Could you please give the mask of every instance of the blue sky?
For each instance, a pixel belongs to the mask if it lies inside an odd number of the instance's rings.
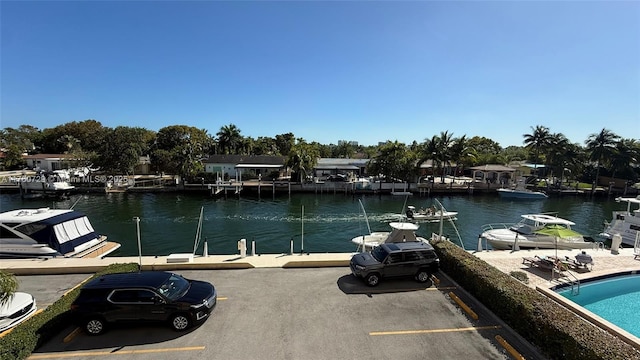
[[[297,137],[326,144],[349,140],[372,146],[382,141],[421,142],[446,130],[456,136],[483,136],[497,141],[501,146],[522,145],[523,134],[531,133],[535,125],[547,126],[552,133],[563,133],[571,142],[583,144],[589,135],[606,128],[625,138],[640,139],[640,1],[283,1],[1,1],[0,128],[29,124],[43,129],[74,121],[96,119],[106,126],[139,126],[156,131],[165,126],[183,124],[205,129],[214,136],[224,125],[235,124],[244,136],[269,137],[290,132]]]

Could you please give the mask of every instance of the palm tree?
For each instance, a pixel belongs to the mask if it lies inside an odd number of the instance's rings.
[[[437,154],[438,146],[438,139],[435,135],[430,139],[425,139],[425,142],[420,145],[419,155],[419,159],[417,165],[418,168],[424,163],[431,159],[432,165],[432,176],[435,177],[436,173],[435,168],[438,157],[438,152]]]
[[[637,163],[640,158],[640,143],[635,139],[622,139],[616,143],[615,149],[615,153],[612,158],[611,161],[612,178],[615,178],[616,171],[622,173],[622,177],[626,174],[632,174],[633,172],[632,164]]]
[[[292,146],[286,164],[292,171],[296,173],[298,179],[297,180],[301,182],[307,177],[309,171],[313,169],[316,165],[320,154],[314,146],[305,142],[304,139],[298,139],[297,143]]]
[[[456,163],[456,170],[454,173],[454,181],[456,176],[458,168],[462,164],[462,160],[468,158],[468,147],[467,142],[466,135],[463,135],[462,137],[454,139],[453,143],[450,149],[451,160]]]
[[[18,281],[14,275],[0,270],[0,305],[1,305],[9,301],[18,288]]]
[[[242,137],[240,129],[233,124],[229,124],[224,126],[220,128],[220,131],[216,134],[218,138],[218,143],[220,150],[222,154],[235,154],[240,146],[242,145],[243,137]]]
[[[523,134],[524,139],[523,143],[528,150],[533,149],[535,155],[534,164],[534,168],[536,168],[539,161],[540,151],[543,150],[543,152],[550,143],[551,139],[551,135],[548,128],[540,125],[535,127],[531,127],[534,133],[530,134]]]
[[[592,185],[592,194],[594,191],[599,178],[600,166],[603,160],[603,159],[610,158],[615,154],[615,150],[616,142],[620,137],[604,127],[598,134],[591,134],[585,142],[588,153],[590,154],[589,159],[596,162],[596,175]]]
[[[566,161],[564,154],[570,141],[561,133],[555,133],[550,135],[549,140],[547,155],[545,159],[545,165],[551,169],[550,177],[557,173],[561,174],[561,181],[564,164]]]
[[[437,149],[436,151],[438,155],[439,161],[449,168],[450,168],[452,156],[451,155],[451,148],[454,143],[453,137],[453,133],[449,134],[447,130],[443,132],[441,132],[437,142]],[[442,171],[441,178],[441,183],[445,183],[444,182],[445,171]]]

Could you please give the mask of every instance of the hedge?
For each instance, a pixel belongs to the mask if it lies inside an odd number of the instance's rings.
[[[469,253],[453,243],[446,241],[441,241],[433,244],[440,258],[442,270],[519,334],[551,359],[582,360],[600,359],[613,360],[640,359],[640,353],[636,348],[610,333],[592,324],[540,293]]]
[[[33,351],[64,330],[71,323],[70,314],[70,306],[77,297],[80,289],[78,287],[69,292],[44,310],[20,324],[4,336],[0,338],[0,360],[8,360],[25,359],[30,356]],[[127,264],[114,264],[95,274],[92,278],[100,275],[109,273],[130,272],[138,271],[138,264],[132,263]]]

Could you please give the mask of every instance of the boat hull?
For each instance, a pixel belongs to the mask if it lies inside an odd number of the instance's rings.
[[[501,189],[497,190],[501,198],[514,199],[532,199],[530,200],[539,199],[545,199],[549,197],[545,193],[532,191],[523,190]]]

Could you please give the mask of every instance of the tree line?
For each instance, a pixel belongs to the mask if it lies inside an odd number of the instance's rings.
[[[17,128],[0,129],[0,147],[5,155],[1,158],[0,169],[7,170],[24,168],[23,154],[49,153],[54,154],[68,154],[73,166],[93,166],[110,173],[131,174],[142,156],[150,156],[153,171],[182,175],[187,179],[195,178],[204,172],[202,160],[216,154],[259,155],[274,155],[287,157],[286,164],[294,172],[292,180],[301,180],[311,173],[319,158],[369,158],[368,173],[410,182],[420,175],[420,165],[429,161],[433,166],[433,174],[441,177],[458,174],[469,167],[487,164],[507,164],[517,161],[543,165],[549,176],[561,177],[567,175],[576,180],[593,183],[601,174],[638,182],[639,176],[640,143],[638,139],[625,139],[605,128],[590,135],[583,144],[573,143],[561,133],[552,133],[549,128],[542,126],[531,127],[531,133],[523,134],[523,146],[511,146],[504,148],[490,138],[458,136],[445,130],[421,142],[415,141],[408,145],[394,140],[373,146],[364,146],[342,141],[337,144],[324,144],[309,142],[290,133],[254,138],[242,135],[240,129],[233,124],[223,125],[215,135],[209,134],[207,130],[185,125],[172,125],[154,131],[139,127],[119,126],[114,128],[106,127],[96,120],[72,121],[43,131],[31,125],[22,125]]]

